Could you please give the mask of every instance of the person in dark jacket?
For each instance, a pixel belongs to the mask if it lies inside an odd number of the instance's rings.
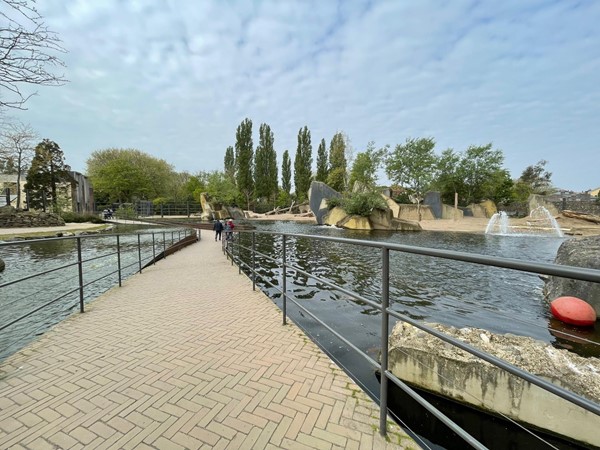
[[[216,220],[213,225],[213,229],[215,232],[215,241],[219,240],[220,241],[221,240],[221,236],[223,229],[223,224],[220,220]]]

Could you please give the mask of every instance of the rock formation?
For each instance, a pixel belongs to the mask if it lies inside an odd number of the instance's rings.
[[[600,270],[600,236],[591,236],[568,240],[562,243],[557,252],[557,255],[554,262],[557,264],[596,269]],[[573,296],[584,300],[592,306],[600,318],[600,283],[587,282],[552,276],[547,279],[544,289],[545,298],[549,303],[560,296]]]
[[[597,432],[600,426],[600,418],[569,402],[451,345],[413,326],[400,322],[394,328],[389,339],[389,369],[400,379],[421,388],[488,411],[504,414],[512,418],[585,443],[600,446],[600,436]],[[497,335],[485,330],[470,328],[458,329],[437,324],[428,324],[433,328],[502,359],[528,372],[597,403],[600,399],[600,360],[593,358],[584,358],[528,337],[509,335]]]
[[[23,211],[16,211],[14,207],[6,206],[1,208],[0,209],[0,228],[18,228],[41,227],[62,226],[66,225],[64,221],[60,216],[52,213]]]
[[[333,197],[342,198],[341,194],[322,182],[312,180],[308,194],[309,196],[309,205],[311,210],[316,218],[317,224],[322,225],[324,224],[323,220],[325,215],[328,213],[327,203],[327,199]]]

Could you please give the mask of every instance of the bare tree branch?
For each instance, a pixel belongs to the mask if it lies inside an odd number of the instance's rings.
[[[64,63],[55,53],[66,53],[61,41],[56,33],[52,31],[44,24],[43,19],[33,5],[36,0],[0,0],[0,35],[0,92],[7,92],[11,94],[8,98],[0,98],[0,108],[9,107],[19,109],[25,109],[24,104],[34,94],[26,95],[20,89],[21,84],[30,84],[46,86],[53,86],[64,85],[67,81],[63,75],[56,75],[52,70],[58,67],[65,67]]]

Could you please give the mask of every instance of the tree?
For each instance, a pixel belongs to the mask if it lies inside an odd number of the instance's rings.
[[[35,147],[35,154],[27,174],[26,179],[25,189],[30,190],[30,207],[37,208],[44,206],[46,192],[50,190],[51,196],[51,202],[55,210],[58,208],[58,192],[59,184],[64,183],[70,183],[74,181],[70,174],[70,167],[64,162],[64,154],[57,143],[47,139],[45,139]]]
[[[374,189],[377,181],[377,171],[380,167],[388,150],[389,146],[377,150],[373,141],[370,141],[365,152],[361,152],[357,154],[352,166],[349,183],[349,187],[353,188],[356,182],[369,189]]]
[[[452,149],[445,149],[438,159],[437,172],[437,176],[432,186],[439,191],[443,202],[447,204],[454,204],[455,200],[455,195],[462,191],[463,182],[459,168],[461,159],[461,155],[457,153]]]
[[[17,177],[16,190],[17,199],[16,204],[17,209],[21,209],[21,179],[22,175],[28,167],[34,154],[34,147],[33,143],[36,138],[36,134],[30,126],[19,122],[7,125],[6,130],[2,132],[0,146],[0,160],[6,161],[2,164],[6,173],[16,173]]]
[[[277,182],[278,178],[278,171],[276,157],[276,153],[273,146],[274,140],[273,133],[268,125],[263,123],[260,127],[259,132],[259,144],[256,150],[255,155],[254,175],[255,179],[255,196],[259,199],[269,199],[275,201],[278,188]]]
[[[322,139],[318,148],[316,165],[317,165],[316,181],[327,183],[327,179],[329,171],[328,163],[327,150],[325,139]]]
[[[419,221],[421,220],[420,204],[435,175],[438,159],[434,152],[435,142],[433,138],[424,138],[416,139],[408,138],[404,145],[397,145],[395,149],[390,154],[386,162],[386,171],[391,180],[411,190],[417,198]]]
[[[226,150],[224,161],[225,174],[235,181],[235,161],[234,148],[230,145]]]
[[[459,164],[459,175],[463,181],[462,199],[464,204],[466,205],[486,199],[492,199],[498,186],[497,182],[503,178],[497,176],[498,172],[503,170],[503,165],[504,157],[502,151],[492,149],[492,143],[482,146],[470,146],[463,155]]]
[[[550,193],[552,187],[551,178],[552,174],[544,169],[548,161],[544,160],[540,160],[534,165],[528,166],[522,173],[518,181],[524,184],[530,188],[531,193],[543,195]]]
[[[174,186],[180,184],[173,179],[178,176],[173,170],[172,166],[165,161],[154,157],[136,149],[118,149],[112,148],[93,152],[87,161],[87,174],[90,178],[97,194],[105,197],[108,202],[132,202],[136,200],[153,200],[159,197],[169,197],[173,195]],[[185,184],[186,180],[179,180]]]
[[[236,199],[239,194],[234,182],[225,172],[217,171],[211,172],[202,172],[198,174],[198,178],[201,180],[202,190],[195,192],[195,196],[199,201],[201,192],[206,192],[213,203],[224,205],[237,205]]]
[[[291,190],[291,161],[288,150],[285,150],[283,154],[282,163],[282,191],[284,194],[281,200],[283,204],[288,204]]]
[[[346,188],[347,174],[346,143],[343,133],[337,132],[333,137],[330,143],[329,158],[329,170],[327,182],[330,187],[339,192],[343,192]]]
[[[248,211],[250,209],[250,199],[252,198],[254,190],[254,183],[252,166],[253,160],[252,122],[249,118],[245,118],[238,127],[236,133],[235,153],[236,173],[236,182],[238,190],[244,195]]]
[[[298,138],[298,144],[294,164],[294,181],[296,196],[299,201],[303,201],[306,200],[312,177],[312,154],[311,135],[306,125],[304,128],[299,129]]]
[[[49,86],[63,85],[67,80],[61,75],[55,75],[51,70],[65,65],[54,53],[66,53],[57,34],[48,29],[40,15],[29,0],[0,0],[0,4],[5,5],[0,11],[0,16],[3,22],[0,26],[0,92],[5,92],[13,94],[10,98],[0,98],[0,108],[9,107],[25,109],[23,105],[31,95],[26,95],[21,92],[21,85],[26,84]]]

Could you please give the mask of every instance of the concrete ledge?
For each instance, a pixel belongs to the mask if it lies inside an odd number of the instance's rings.
[[[577,406],[446,343],[410,325],[399,322],[390,335],[389,369],[399,378],[421,388],[496,414],[503,414],[513,419],[586,444],[600,447],[600,417]],[[599,404],[600,382],[600,361],[595,358],[586,359],[564,350],[558,350],[549,345],[530,338],[510,335],[495,335],[485,330],[469,328],[457,329],[432,323],[433,327],[481,349],[529,372]]]

